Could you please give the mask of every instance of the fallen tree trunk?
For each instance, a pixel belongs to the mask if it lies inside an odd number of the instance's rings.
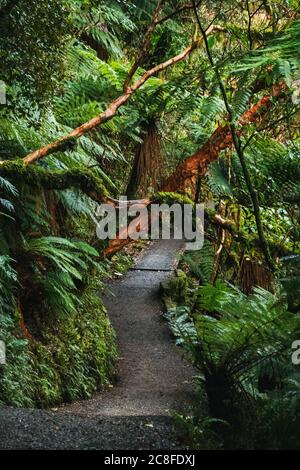
[[[195,185],[199,174],[205,175],[207,169],[207,165],[217,160],[222,150],[233,147],[233,143],[232,134],[229,125],[219,126],[202,148],[193,155],[185,160],[166,181],[163,185],[162,191],[169,192],[184,192],[186,188]],[[261,99],[247,111],[243,114],[240,120],[240,133],[246,124],[257,122],[267,111],[272,104],[272,97],[279,97],[281,93],[285,88],[284,83],[273,88],[272,94],[267,95]],[[127,227],[115,240],[111,240],[107,248],[104,253],[105,256],[110,256],[119,251],[131,241],[130,236],[130,231]],[[232,221],[223,220],[218,214],[215,214],[211,222],[237,236]],[[142,202],[147,206],[151,203],[149,199]]]
[[[71,188],[76,188],[80,190],[96,202],[106,202],[109,194],[102,180],[98,177],[89,169],[81,169],[63,170],[49,171],[38,165],[27,167],[24,163],[22,159],[18,160],[6,161],[0,166],[0,176],[7,178],[14,184],[20,185],[25,184],[33,188],[39,187],[45,190],[63,190]]]
[[[170,177],[163,183],[162,191],[171,192],[184,192],[186,188],[195,186],[199,173],[204,176],[207,170],[207,165],[217,160],[222,150],[232,148],[233,143],[232,133],[229,124],[217,128],[209,139],[202,148],[181,163]],[[282,86],[278,86],[273,88],[273,94],[267,95],[261,99],[247,111],[243,115],[240,120],[240,125],[239,134],[245,125],[257,122],[260,117],[269,109],[272,104],[272,97],[278,97],[282,90]]]
[[[147,214],[143,215],[139,218],[139,222],[132,221],[129,226],[125,227],[119,234],[117,238],[109,241],[107,248],[103,252],[104,257],[108,257],[120,251],[124,247],[135,240],[132,237],[132,232],[136,233],[138,227],[141,232],[149,226],[149,215],[147,211]],[[143,205],[146,207],[150,204],[150,200]]]

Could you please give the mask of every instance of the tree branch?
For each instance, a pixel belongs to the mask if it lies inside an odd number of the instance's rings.
[[[229,102],[225,87],[220,73],[218,67],[215,67],[215,62],[212,55],[206,32],[204,29],[200,20],[196,6],[195,0],[193,0],[194,10],[195,16],[205,44],[206,53],[211,66],[215,73],[227,112],[229,117],[229,121],[232,140],[233,145],[240,161],[247,188],[251,197],[258,235],[260,242],[261,248],[265,258],[265,260],[271,271],[275,271],[275,265],[270,253],[268,242],[264,234],[263,225],[261,219],[260,209],[258,197],[256,189],[253,183],[249,172],[241,142],[240,135],[237,131],[232,108]]]
[[[74,140],[79,138],[83,135],[111,119],[116,115],[120,107],[121,107],[130,99],[132,94],[144,85],[147,80],[158,73],[185,59],[198,47],[204,42],[201,38],[191,44],[179,54],[145,72],[137,81],[122,94],[110,104],[104,112],[87,122],[76,128],[69,133],[57,140],[29,154],[23,158],[25,165],[28,165],[51,154],[64,150],[66,145]],[[212,34],[214,32],[222,30],[222,28],[215,26],[211,26],[207,32],[207,35]],[[0,164],[2,165],[3,161]]]
[[[5,161],[0,167],[0,175],[20,185],[25,184],[31,187],[41,187],[46,190],[64,190],[73,187],[79,189],[88,196],[97,202],[105,202],[108,196],[108,192],[100,178],[94,175],[95,173],[87,169],[78,169],[58,171],[49,171],[40,166],[36,165],[26,167],[23,160]]]
[[[137,70],[143,63],[149,51],[151,43],[150,40],[153,33],[158,22],[158,17],[165,0],[158,0],[158,2],[154,12],[152,21],[147,31],[144,36],[143,43],[139,50],[137,57],[134,62],[126,77],[123,88],[123,92],[125,93],[129,87],[132,79]]]
[[[164,17],[158,20],[157,19],[156,25],[162,24],[163,23],[172,18],[183,11],[190,10],[194,9],[193,8],[193,4],[184,4],[177,9],[172,12]],[[202,0],[199,0],[197,4],[197,8],[199,6]]]
[[[185,160],[180,164],[172,175],[167,179],[163,185],[162,190],[167,192],[182,191],[189,185],[193,184],[199,172],[199,165],[202,170],[202,175],[206,174],[207,165],[217,160],[222,150],[224,150],[233,146],[232,136],[229,124],[223,126],[219,126],[214,132],[207,142],[194,154]],[[241,128],[237,131],[240,133],[243,127],[248,124],[256,122],[263,114],[265,114],[272,104],[271,97],[274,96],[278,96],[279,90],[275,88],[272,95],[267,95],[261,99],[247,111],[243,115],[240,120],[240,124]]]

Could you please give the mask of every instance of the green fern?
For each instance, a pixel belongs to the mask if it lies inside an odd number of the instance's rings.
[[[228,180],[228,175],[225,174],[226,168],[223,167],[221,163],[215,162],[210,165],[207,176],[208,184],[209,187],[212,192],[212,194],[220,199],[223,198],[228,198],[233,195],[233,189],[230,184]]]
[[[106,3],[102,2],[96,6],[94,2],[77,2],[72,1],[70,5],[73,10],[72,19],[76,28],[80,33],[92,38],[95,41],[110,55],[119,58],[123,56],[123,51],[120,41],[123,33],[132,32],[136,30],[136,24],[130,18],[122,8],[119,2],[113,1]]]
[[[17,274],[13,266],[13,260],[7,255],[0,255],[0,316],[6,313],[11,313],[14,307],[15,303],[14,290],[16,286],[17,282]]]
[[[299,327],[299,318],[288,311],[285,303],[263,289],[255,289],[252,295],[247,296],[236,289],[230,287],[219,281],[214,287],[208,284],[199,288],[199,301],[201,310],[197,313],[192,315],[185,309],[173,309],[168,312],[168,317],[173,331],[203,376],[210,407],[211,415],[215,418],[224,420],[230,424],[231,428],[240,438],[251,439],[250,435],[240,434],[245,425],[248,433],[255,433],[258,419],[254,403],[258,403],[260,396],[258,389],[260,376],[262,372],[261,366],[266,365],[269,374],[271,364],[279,363],[283,360],[287,363],[292,340],[297,336],[296,332]],[[228,440],[228,430],[223,426],[219,426],[219,433]],[[282,369],[284,375],[288,373],[287,369]],[[218,312],[220,319],[214,318]]]
[[[205,283],[210,282],[213,273],[214,263],[215,254],[213,245],[207,240],[205,240],[204,245],[201,250],[194,252],[189,253],[184,255],[181,262],[186,263],[192,275],[196,277],[201,283]]]
[[[243,62],[234,67],[236,71],[242,71],[269,66],[270,65],[274,65],[274,78],[283,77],[288,85],[290,85],[293,78],[299,77],[299,68],[300,64],[299,60],[300,28],[300,22],[297,18],[292,24],[278,34],[278,36],[265,47],[254,51]]]

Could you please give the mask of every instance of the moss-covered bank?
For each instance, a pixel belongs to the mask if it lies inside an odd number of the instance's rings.
[[[108,384],[113,377],[116,354],[115,341],[115,336],[104,307],[101,301],[97,284],[93,283],[84,291],[82,298],[82,306],[73,314],[61,319],[40,315],[40,335],[38,339],[30,337],[23,331],[17,308],[13,314],[0,317],[0,324],[1,336],[6,344],[7,362],[6,366],[0,366],[0,403],[15,406],[35,406],[46,407],[66,401],[87,398],[98,389]]]

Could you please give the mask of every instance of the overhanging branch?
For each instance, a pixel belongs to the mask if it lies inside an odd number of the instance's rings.
[[[49,171],[40,166],[34,165],[27,168],[22,160],[15,160],[13,161],[7,161],[2,164],[0,168],[0,176],[4,177],[19,185],[25,184],[31,187],[40,187],[46,190],[63,190],[71,188],[75,188],[79,189],[89,197],[98,202],[105,202],[108,195],[108,192],[100,178],[95,176],[94,172],[87,169],[76,169],[60,171]]]
[[[143,86],[151,77],[185,59],[204,42],[201,38],[191,44],[179,54],[158,65],[147,71],[131,86],[110,104],[104,112],[78,127],[59,139],[29,154],[23,158],[25,165],[29,165],[49,155],[59,151],[69,142],[75,139],[77,139],[111,119],[116,115],[120,107],[124,106],[131,97],[133,93]],[[207,32],[208,35],[223,29],[212,25]],[[1,161],[0,164],[4,165]]]

